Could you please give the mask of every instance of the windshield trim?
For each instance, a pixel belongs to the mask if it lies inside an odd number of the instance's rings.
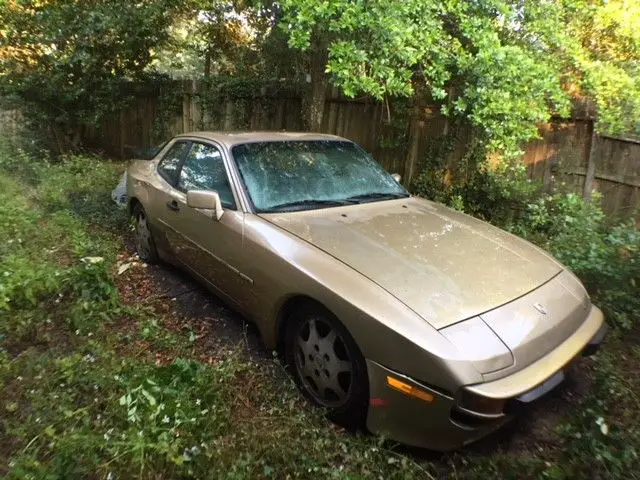
[[[320,210],[333,208],[348,207],[381,202],[399,200],[410,198],[412,195],[402,184],[398,183],[399,186],[406,195],[405,197],[393,198],[382,198],[363,202],[338,205],[327,205],[287,211],[276,211],[269,209],[263,209],[256,206],[249,190],[246,184],[244,176],[235,156],[234,151],[235,147],[253,144],[254,143],[286,143],[294,141],[301,142],[327,141],[347,143],[351,144],[362,153],[370,157],[388,174],[390,174],[381,164],[360,145],[348,139],[342,138],[318,140],[320,139],[301,140],[279,139],[264,141],[251,141],[251,140],[239,142],[229,145],[227,151],[229,160],[237,174],[238,184],[245,198],[252,213],[259,214],[274,214],[297,213],[315,210]]]

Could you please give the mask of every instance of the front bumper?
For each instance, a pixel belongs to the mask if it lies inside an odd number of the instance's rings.
[[[454,450],[483,437],[502,426],[512,418],[512,413],[518,410],[514,406],[521,407],[543,396],[561,383],[564,377],[563,369],[577,357],[594,353],[603,341],[607,331],[601,311],[593,306],[585,321],[569,338],[547,355],[530,365],[508,376],[493,381],[463,387],[457,392],[444,392],[391,370],[371,360],[367,360],[370,391],[370,403],[367,419],[367,427],[371,432],[383,435],[404,444],[442,451]],[[504,400],[505,409],[501,412],[488,414],[465,408],[461,403],[462,393],[491,401]],[[397,379],[427,394],[420,399],[389,387],[389,377]]]

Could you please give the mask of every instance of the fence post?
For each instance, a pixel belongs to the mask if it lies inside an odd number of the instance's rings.
[[[183,94],[182,123],[182,133],[188,132],[192,130],[191,123],[191,91],[192,85],[191,81],[187,80],[183,80],[181,83],[181,89]]]
[[[419,161],[419,148],[422,131],[421,109],[418,100],[414,98],[414,104],[409,122],[409,145],[407,151],[407,155],[405,163],[405,170],[402,182],[406,187],[410,187],[415,173],[415,166]]]
[[[119,121],[118,119],[119,127],[119,135],[118,150],[118,154],[121,159],[125,158],[125,135],[127,119],[128,118],[125,114],[125,110],[121,109],[119,113]]]
[[[591,198],[593,183],[595,177],[596,163],[595,153],[596,131],[594,127],[594,121],[590,120],[590,129],[591,133],[588,145],[587,154],[587,166],[583,192],[583,199],[588,202]]]

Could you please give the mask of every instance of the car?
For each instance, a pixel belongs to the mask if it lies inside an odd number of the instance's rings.
[[[164,260],[185,269],[234,309],[256,324],[267,347],[280,353],[303,394],[338,422],[352,428],[362,428],[408,445],[443,451],[457,449],[492,432],[563,381],[567,367],[581,356],[595,353],[608,330],[601,311],[593,304],[579,279],[549,255],[521,238],[446,206],[408,194],[397,175],[390,174],[356,143],[333,135],[283,132],[216,133],[194,132],[173,137],[152,159],[131,161],[127,171],[127,200],[134,222],[137,253],[144,262]]]

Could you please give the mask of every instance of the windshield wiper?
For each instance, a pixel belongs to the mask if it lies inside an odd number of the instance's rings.
[[[311,199],[304,199],[306,200],[301,200],[283,203],[275,205],[263,210],[263,212],[275,212],[286,211],[290,209],[297,210],[303,210],[307,207],[312,208],[316,207],[319,208],[327,206],[339,206],[352,204],[357,202],[354,200],[333,200]]]
[[[409,194],[405,193],[379,192],[372,192],[370,193],[355,195],[347,198],[346,200],[359,203],[363,202],[379,200],[396,199],[409,197]]]

